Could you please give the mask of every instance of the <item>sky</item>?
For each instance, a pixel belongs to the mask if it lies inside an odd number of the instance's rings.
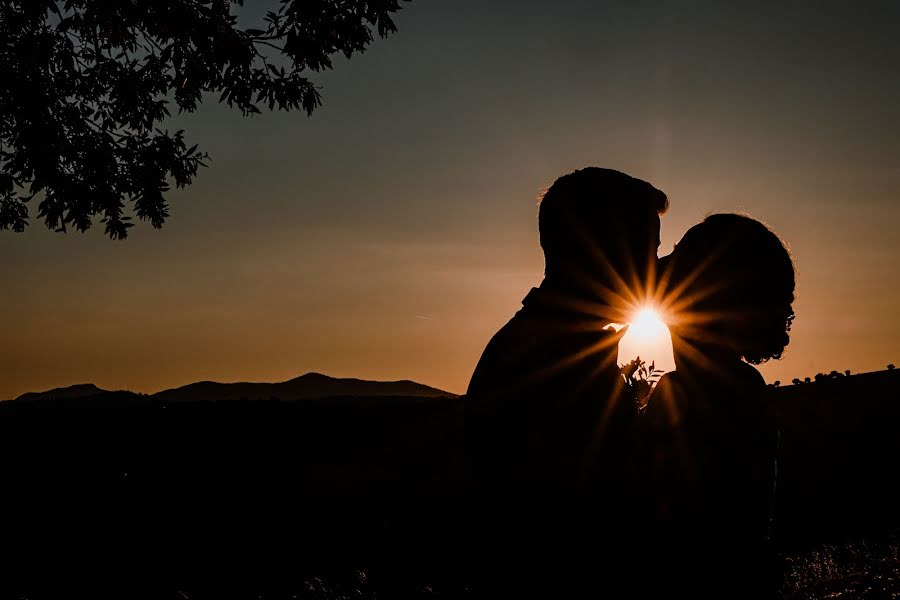
[[[0,232],[0,398],[90,381],[103,388],[153,392],[197,381],[282,381],[313,370],[334,376],[386,380],[409,379],[461,394],[487,341],[519,308],[522,297],[542,279],[543,259],[538,243],[536,198],[558,176],[588,165],[614,168],[651,182],[669,195],[671,206],[662,221],[662,254],[668,253],[684,231],[710,213],[743,211],[767,223],[789,246],[798,270],[793,339],[783,359],[760,367],[767,380],[788,380],[834,370],[873,371],[900,360],[900,51],[900,4],[892,0],[747,2],[414,0],[397,16],[398,33],[318,76],[325,105],[314,113],[268,113],[248,119],[209,98],[198,112],[171,121],[213,159],[189,188],[170,193],[172,218],[161,231],[139,223],[124,243],[108,240],[99,224],[87,233],[55,234],[35,219],[25,233]],[[241,16],[249,22],[275,2],[254,2]]]

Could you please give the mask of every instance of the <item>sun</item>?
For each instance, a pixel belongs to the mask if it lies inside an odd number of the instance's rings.
[[[671,337],[668,329],[660,313],[655,307],[645,305],[635,310],[625,334],[619,342],[617,363],[621,365],[639,357],[647,364],[654,363],[654,368],[664,372],[673,371],[675,367]]]
[[[643,307],[634,314],[628,331],[641,338],[654,338],[664,333],[667,329],[658,312],[650,307]]]

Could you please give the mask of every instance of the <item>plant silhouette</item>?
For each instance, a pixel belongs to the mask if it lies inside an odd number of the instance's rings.
[[[639,410],[645,408],[652,392],[657,382],[665,372],[655,368],[655,362],[651,362],[648,366],[639,356],[621,367],[621,372],[635,404]]]

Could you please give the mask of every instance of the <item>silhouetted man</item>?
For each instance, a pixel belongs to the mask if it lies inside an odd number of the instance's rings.
[[[595,562],[620,553],[620,543],[626,536],[628,505],[634,501],[631,455],[635,411],[633,403],[622,397],[622,380],[616,363],[619,334],[603,328],[614,322],[623,324],[653,277],[659,240],[660,216],[668,205],[666,195],[647,183],[611,169],[585,168],[559,178],[541,198],[539,213],[540,240],[545,256],[545,279],[524,298],[522,308],[489,342],[470,381],[466,401],[466,457],[473,512],[470,522],[473,560],[472,583],[475,596],[497,598],[539,593],[558,597],[590,585],[586,576],[608,577],[615,565]],[[581,550],[584,542],[600,552]]]

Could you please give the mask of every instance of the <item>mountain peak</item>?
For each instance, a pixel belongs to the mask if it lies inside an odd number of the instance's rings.
[[[332,381],[337,379],[321,373],[315,372],[308,372],[283,383],[299,382],[302,381],[312,381],[316,380],[323,381]]]
[[[77,384],[65,387],[57,388],[42,392],[29,392],[21,395],[15,400],[32,400],[56,398],[78,398],[100,394],[108,392],[91,383],[85,383],[83,384]]]

